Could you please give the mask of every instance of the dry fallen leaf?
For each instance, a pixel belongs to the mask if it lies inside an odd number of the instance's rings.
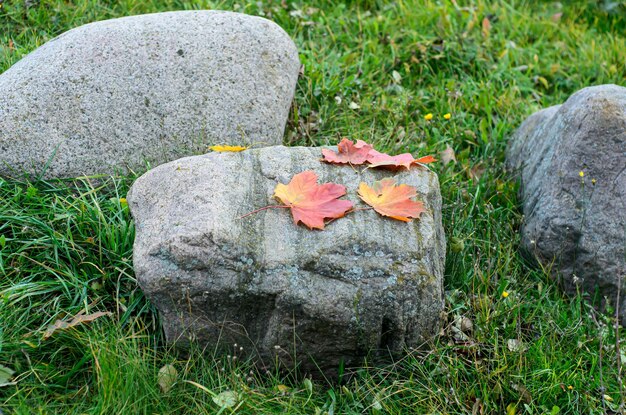
[[[444,166],[453,161],[456,163],[456,158],[454,149],[449,145],[447,145],[445,150],[444,150],[440,152],[441,160],[444,165]]]
[[[367,163],[372,167],[384,167],[390,169],[397,169],[403,167],[409,170],[412,165],[422,165],[434,162],[436,159],[431,156],[427,156],[416,159],[409,153],[392,156],[375,150],[372,145],[360,140],[355,143],[344,137],[338,145],[338,153],[328,149],[321,150],[324,156],[323,160],[330,163],[360,165]]]
[[[346,212],[352,208],[352,202],[345,200],[339,200],[338,198],[346,194],[346,190],[344,186],[331,183],[327,183],[320,185],[317,184],[317,175],[312,171],[305,171],[294,176],[288,185],[280,184],[276,185],[274,196],[288,207],[290,206],[294,221],[297,225],[300,221],[311,229],[324,229],[324,218],[339,218],[344,216]]]
[[[489,19],[490,18],[485,17],[482,21],[482,33],[484,37],[488,37],[490,33],[491,27],[491,23]]]
[[[161,368],[158,372],[157,377],[157,382],[160,388],[163,393],[168,393],[171,389],[176,381],[178,376],[178,372],[174,366],[169,363]]]
[[[368,159],[370,166],[368,167],[383,167],[393,169],[404,167],[409,170],[412,165],[427,164],[436,161],[435,157],[427,156],[416,159],[409,153],[399,154],[401,155],[392,156],[372,150]]]
[[[516,339],[508,339],[507,341],[507,345],[508,349],[512,352],[521,352],[525,351],[526,347],[525,346],[520,340]]]
[[[406,167],[404,168],[409,169],[414,160],[413,156],[409,153],[400,154],[400,155],[393,156],[375,151],[369,155],[368,160],[370,164],[370,167],[384,167],[391,168]]]
[[[522,400],[528,404],[532,402],[532,396],[530,392],[524,385],[512,383],[511,387],[518,392]]]
[[[362,200],[383,216],[387,216],[401,221],[408,222],[413,218],[418,218],[421,213],[425,212],[422,202],[411,200],[416,194],[416,188],[405,184],[396,185],[395,180],[390,178],[375,182],[371,188],[365,183],[361,183],[358,190],[358,194]]]
[[[53,324],[49,326],[42,336],[44,340],[50,337],[58,330],[65,330],[69,328],[72,328],[80,324],[88,323],[93,321],[103,316],[110,316],[113,314],[110,312],[96,312],[94,313],[85,315],[79,314],[75,316],[72,320],[68,321],[58,320]]]
[[[337,146],[338,152],[328,149],[322,149],[323,161],[330,163],[360,165],[366,162],[369,154],[373,149],[373,147],[361,140],[358,140],[356,144],[344,137]]]
[[[0,387],[13,385],[15,383],[11,381],[15,372],[11,369],[7,367],[0,364]]]
[[[230,408],[236,405],[236,404],[239,399],[239,397],[237,393],[233,391],[224,391],[215,396],[212,397],[213,402],[223,409],[226,408]]]
[[[468,172],[468,175],[470,179],[478,181],[484,173],[486,171],[486,167],[483,165],[479,163],[470,168]]]
[[[215,152],[240,152],[245,150],[249,148],[247,147],[241,146],[221,145],[217,145],[213,146],[210,146],[209,149]]]
[[[472,415],[482,415],[483,413],[483,409],[484,407],[482,401],[478,398],[476,398],[476,400],[473,405],[472,410]]]

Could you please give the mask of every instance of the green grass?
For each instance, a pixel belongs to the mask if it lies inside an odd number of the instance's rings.
[[[541,108],[558,104],[581,87],[605,83],[625,84],[626,21],[623,14],[604,12],[603,2],[568,2],[492,1],[393,1],[357,0],[343,4],[320,0],[304,4],[296,2],[212,2],[202,1],[8,0],[0,10],[0,72],[49,39],[75,26],[102,19],[163,10],[218,8],[266,16],[281,25],[296,41],[304,67],[284,143],[291,145],[334,144],[341,135],[368,140],[384,150],[436,153],[451,145],[459,162],[433,168],[439,173],[444,200],[444,224],[448,238],[455,238],[448,248],[445,279],[448,317],[443,332],[427,349],[414,351],[392,365],[361,368],[345,385],[314,383],[311,392],[297,376],[256,372],[245,362],[193,351],[187,360],[165,347],[155,311],[137,287],[132,268],[133,223],[123,199],[134,178],[113,178],[52,182],[0,179],[0,364],[16,370],[15,385],[0,387],[0,413],[153,414],[218,413],[211,394],[233,389],[245,398],[235,413],[338,414],[384,413],[395,414],[504,413],[515,406],[517,413],[615,413],[625,400],[619,390],[615,333],[612,316],[593,313],[583,297],[564,298],[546,272],[530,267],[518,253],[520,214],[516,185],[502,168],[507,138],[527,115]],[[44,341],[42,332],[57,319],[99,310],[114,313],[89,325],[61,331]],[[158,390],[157,371],[170,362],[179,370],[178,381],[167,394]],[[465,341],[454,339],[454,321],[462,316],[472,320],[473,330]],[[523,351],[508,346],[511,339],[523,342]],[[489,34],[481,28],[485,16],[492,22]],[[428,112],[435,115],[430,122],[423,118]]]

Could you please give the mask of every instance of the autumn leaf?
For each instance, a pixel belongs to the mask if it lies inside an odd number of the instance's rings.
[[[9,386],[15,384],[15,383],[11,381],[15,372],[11,369],[7,367],[0,364],[0,387]]]
[[[488,37],[490,33],[491,27],[491,23],[488,17],[485,17],[482,21],[482,33],[484,37]]]
[[[50,325],[43,335],[44,340],[52,336],[56,331],[61,330],[72,328],[78,325],[91,322],[103,316],[109,316],[113,314],[110,312],[95,312],[95,313],[84,315],[80,314],[76,315],[73,319],[69,321],[57,320],[54,324]]]
[[[438,161],[432,155],[428,155],[414,160],[413,164],[427,164],[432,163]]]
[[[427,164],[437,160],[432,156],[427,156],[416,159],[409,153],[404,153],[399,155],[393,156],[373,150],[367,160],[372,168],[377,167],[383,167],[393,169],[404,167],[409,170],[412,165]]]
[[[213,402],[223,409],[226,408],[230,408],[236,405],[239,398],[238,394],[236,392],[228,390],[220,393],[217,395],[212,397]]]
[[[456,157],[454,149],[449,145],[447,145],[445,150],[444,150],[440,152],[441,160],[444,166],[448,164],[452,161],[457,162]]]
[[[356,144],[344,137],[337,146],[338,152],[328,149],[322,149],[323,161],[336,164],[345,164],[360,165],[366,162],[369,154],[373,149],[373,147],[361,140],[358,140]]]
[[[210,146],[209,149],[215,152],[240,152],[245,150],[249,148],[247,147],[241,146],[221,145],[217,145],[213,146]]]
[[[483,164],[479,163],[472,167],[468,170],[468,174],[469,178],[475,181],[478,181],[486,171],[486,167]]]
[[[352,202],[345,200],[338,200],[338,198],[346,194],[346,190],[344,186],[331,183],[327,183],[320,185],[317,184],[317,175],[312,171],[305,171],[294,176],[291,180],[289,184],[278,184],[275,189],[274,197],[290,208],[296,225],[301,222],[311,229],[324,229],[324,218],[339,218],[344,216],[346,212],[352,208]]]
[[[418,218],[425,210],[421,201],[410,200],[417,195],[414,187],[404,184],[397,185],[394,179],[387,178],[374,183],[372,187],[362,182],[359,187],[358,192],[361,199],[379,213],[384,216],[390,217],[401,221],[408,222],[413,218]]]
[[[342,164],[361,165],[367,163],[372,167],[384,167],[390,169],[397,169],[403,167],[409,170],[412,165],[422,165],[434,162],[436,159],[431,156],[427,156],[416,159],[409,153],[392,156],[375,150],[372,145],[360,140],[355,143],[344,137],[338,145],[338,152],[328,149],[323,149],[322,153],[324,157],[323,161],[336,164]]]
[[[168,393],[172,388],[178,377],[178,372],[174,366],[169,363],[161,368],[158,372],[157,377],[157,382],[160,388],[163,393]]]

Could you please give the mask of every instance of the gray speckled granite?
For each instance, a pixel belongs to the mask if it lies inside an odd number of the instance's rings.
[[[207,11],[183,11],[134,16],[92,23],[71,30],[50,41],[23,58],[0,76],[0,175],[19,175],[24,172],[41,172],[49,160],[45,177],[74,177],[86,174],[125,172],[128,168],[142,170],[149,161],[153,166],[182,157],[205,152],[208,145],[217,143],[271,145],[282,143],[282,138],[300,67],[297,49],[287,34],[273,22],[264,19],[231,12]]]
[[[522,230],[522,248],[552,270],[567,292],[574,294],[581,290],[592,296],[607,297],[615,305],[618,283],[621,275],[621,322],[626,325],[626,88],[615,85],[602,85],[582,89],[574,94],[562,105],[548,108],[531,115],[519,128],[511,139],[507,153],[507,163],[520,177],[524,216]]]
[[[342,359],[347,366],[359,364],[368,352],[397,353],[408,347],[417,346],[437,333],[443,308],[443,284],[445,241],[441,220],[441,199],[437,175],[425,169],[416,168],[396,174],[397,181],[414,186],[427,209],[420,219],[406,223],[382,217],[373,211],[358,211],[333,221],[321,232],[294,225],[290,212],[285,209],[266,210],[242,219],[238,217],[261,207],[278,203],[272,197],[276,183],[288,183],[294,174],[307,170],[316,171],[320,183],[333,182],[347,186],[348,198],[358,207],[365,207],[356,194],[358,184],[392,176],[392,172],[330,165],[320,162],[321,148],[276,146],[233,153],[215,153],[182,159],[155,168],[137,180],[128,196],[137,231],[134,249],[134,265],[139,284],[160,312],[168,341],[184,345],[193,337],[210,350],[242,345],[268,367],[274,364],[276,355],[289,368],[297,362],[304,371],[332,375]]]

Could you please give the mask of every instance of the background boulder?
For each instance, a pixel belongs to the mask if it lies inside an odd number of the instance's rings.
[[[180,11],[127,17],[88,24],[69,31],[41,46],[0,75],[0,175],[18,176],[25,172],[39,173],[45,169],[45,177],[73,177],[90,174],[123,172],[129,169],[143,169],[147,162],[156,165],[182,157],[205,152],[208,145],[218,143],[275,145],[281,142],[300,67],[297,49],[291,39],[278,25],[265,19],[236,13],[212,11]]]
[[[507,154],[508,166],[520,173],[524,218],[522,229],[522,246],[558,276],[568,292],[575,294],[579,287],[593,296],[608,297],[615,306],[618,285],[621,279],[620,312],[622,323],[626,322],[626,88],[614,85],[603,85],[583,89],[573,95],[562,105],[545,109],[529,117],[520,127],[511,139]]]
[[[342,361],[348,366],[358,364],[368,352],[378,350],[387,355],[418,345],[437,333],[443,308],[443,285],[445,239],[441,222],[441,199],[437,175],[426,169],[416,168],[396,174],[398,182],[414,186],[428,211],[418,220],[406,223],[383,217],[371,210],[357,211],[332,222],[322,231],[312,231],[302,226],[295,226],[290,212],[285,209],[271,209],[240,219],[242,215],[264,206],[278,204],[272,197],[277,183],[288,183],[293,175],[305,170],[313,170],[318,174],[320,183],[331,182],[346,185],[348,193],[346,198],[363,207],[356,194],[360,181],[371,183],[382,178],[392,176],[391,172],[331,165],[320,163],[321,149],[277,146],[234,153],[214,153],[179,160],[154,168],[136,181],[127,197],[137,230],[134,248],[134,265],[139,284],[160,312],[167,340],[183,345],[193,337],[210,350],[220,349],[232,350],[234,343],[253,354],[266,366],[272,366],[277,358],[290,368],[297,364],[307,372],[334,374]]]

